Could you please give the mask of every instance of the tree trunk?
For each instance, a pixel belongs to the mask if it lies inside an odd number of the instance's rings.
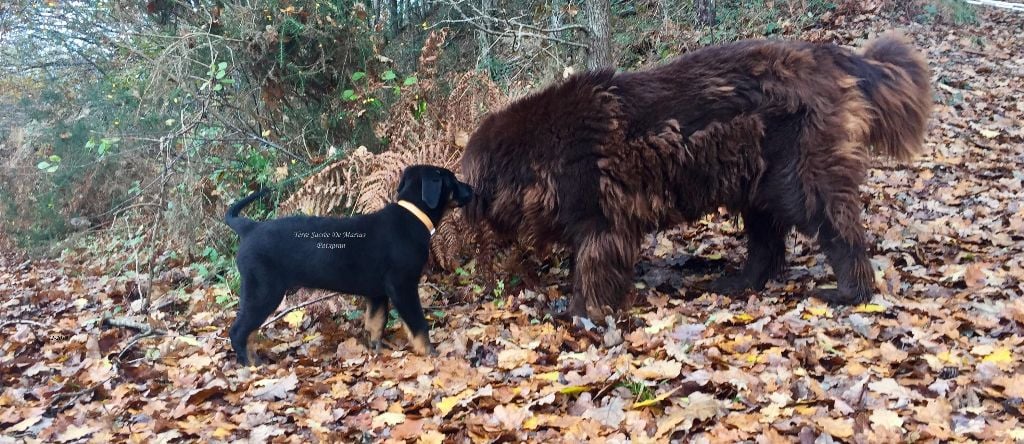
[[[382,21],[384,7],[383,0],[372,0],[372,10],[369,16],[372,17],[371,22],[371,29],[376,30],[377,25]]]
[[[591,70],[613,66],[611,51],[610,6],[610,0],[586,0],[585,5],[590,35],[590,46],[587,59],[587,68]]]
[[[550,3],[551,12],[550,19],[550,28],[555,29],[561,27],[563,22],[562,17],[562,9],[565,3],[565,0],[551,0]],[[559,32],[555,37],[561,37]]]
[[[716,9],[715,0],[695,0],[694,3],[698,24],[704,26],[714,26],[716,23]]]
[[[663,22],[667,23],[671,21],[671,17],[670,13],[672,5],[670,0],[660,0],[658,4],[659,9],[662,15]]]
[[[484,67],[486,66],[489,71],[491,65],[490,60],[490,36],[483,30],[477,30],[477,38],[479,49],[478,67]],[[489,15],[491,10],[493,7],[494,0],[480,0],[480,9],[485,15]],[[489,22],[484,20],[480,22],[481,27],[488,28]]]
[[[389,27],[390,38],[395,38],[398,33],[400,25],[400,21],[398,5],[398,0],[390,0],[389,11],[388,23]]]

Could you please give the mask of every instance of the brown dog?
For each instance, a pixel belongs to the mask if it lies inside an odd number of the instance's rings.
[[[461,166],[477,195],[465,213],[470,222],[485,222],[497,233],[539,247],[561,242],[575,252],[573,314],[594,314],[619,307],[630,285],[643,233],[699,218],[721,206],[744,216],[749,256],[740,274],[717,279],[713,289],[725,293],[761,288],[785,266],[785,237],[792,228],[817,238],[837,276],[838,289],[821,290],[818,296],[835,303],[854,304],[870,299],[873,279],[860,215],[863,208],[858,188],[864,181],[872,153],[908,160],[920,151],[931,104],[928,69],[924,59],[897,36],[886,35],[869,43],[860,55],[830,44],[783,41],[746,41],[703,49],[647,71],[618,73],[611,70],[583,73],[524,98],[485,119],[469,141]]]

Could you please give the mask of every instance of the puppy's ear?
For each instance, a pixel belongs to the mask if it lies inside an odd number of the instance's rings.
[[[422,185],[421,189],[422,195],[422,199],[429,208],[433,209],[437,208],[440,200],[442,188],[442,178],[437,174],[426,174],[422,179]]]
[[[396,199],[398,199],[402,194],[405,190],[405,189],[408,184],[405,177],[405,174],[403,174],[398,185],[396,192]]]

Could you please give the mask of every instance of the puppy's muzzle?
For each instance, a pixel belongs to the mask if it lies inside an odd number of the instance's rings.
[[[470,185],[462,182],[458,182],[454,198],[455,206],[458,207],[462,207],[468,204],[472,199],[473,191]]]

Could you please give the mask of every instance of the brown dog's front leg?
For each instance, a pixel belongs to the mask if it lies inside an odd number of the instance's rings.
[[[593,319],[603,319],[605,315],[613,313],[621,308],[632,282],[634,268],[639,252],[639,236],[608,231],[604,231],[585,235],[575,248],[574,281],[574,294],[570,303],[570,314],[578,316],[588,315]]]

